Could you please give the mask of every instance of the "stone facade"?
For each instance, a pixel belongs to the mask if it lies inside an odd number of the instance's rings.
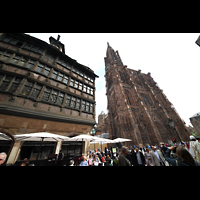
[[[108,106],[107,108],[109,112],[108,116],[110,127],[110,132],[112,136],[112,139],[119,137],[132,139],[132,141],[127,144],[142,146],[158,144],[162,142],[168,143],[172,137],[178,138],[175,132],[168,124],[168,118],[171,118],[175,122],[176,128],[179,133],[182,140],[184,141],[188,141],[190,133],[186,127],[172,104],[151,76],[150,72],[147,74],[141,73],[141,70],[136,71],[128,68],[123,64],[118,52],[118,51],[115,52],[112,47],[108,44],[105,60],[105,75],[107,91]]]
[[[75,128],[76,124],[88,125],[92,128],[95,123],[95,77],[99,77],[89,68],[80,64],[65,54],[64,45],[60,42],[51,37],[50,38],[50,44],[25,34],[0,34],[0,115],[0,119],[4,119],[5,115],[8,114],[12,116],[29,118],[37,120],[42,120],[61,122],[71,124]],[[71,129],[62,128],[63,134],[66,135],[71,132]],[[30,131],[24,127],[16,124],[16,126],[27,130],[23,132],[29,133]],[[40,130],[42,128],[36,125],[34,131]],[[0,128],[11,128],[2,124],[1,124]],[[19,132],[16,128],[14,134],[18,134]],[[79,129],[78,133],[83,133],[83,131]],[[15,125],[15,121],[12,121],[12,126]],[[51,131],[47,127],[45,131]]]
[[[49,37],[50,44],[26,34],[17,33],[13,34],[9,33],[0,33],[0,132],[7,134],[15,141],[13,135],[45,131],[67,136],[78,134],[89,133],[95,123],[95,78],[98,77],[91,69],[79,63],[65,54],[64,44],[59,41],[59,37],[56,39]],[[13,163],[16,159],[20,151],[20,145],[17,145],[18,149],[13,152],[11,147],[10,151],[12,155],[12,159],[8,158],[9,162]]]

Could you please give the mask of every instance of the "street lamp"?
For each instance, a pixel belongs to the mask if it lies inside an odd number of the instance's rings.
[[[178,132],[175,127],[175,122],[170,118],[168,118],[168,123],[170,127],[174,129],[174,130],[177,134],[178,137],[182,145],[182,142]]]

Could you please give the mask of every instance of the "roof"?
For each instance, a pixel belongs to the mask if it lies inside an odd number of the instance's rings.
[[[191,117],[189,118],[191,118],[195,117],[200,116],[200,112],[199,112],[195,114]]]

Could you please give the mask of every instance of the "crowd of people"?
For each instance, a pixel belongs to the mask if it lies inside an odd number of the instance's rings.
[[[130,148],[123,146],[119,149],[117,146],[115,153],[105,147],[105,151],[101,151],[101,149],[95,149],[95,151],[91,151],[81,157],[76,165],[79,166],[200,166],[200,141],[198,137],[198,141],[194,136],[190,136],[191,141],[187,142],[182,142],[179,144],[168,145],[168,144],[161,143],[158,145],[154,145],[142,148],[136,147],[131,146]],[[74,166],[74,162],[72,159],[70,162],[70,166]]]
[[[190,136],[191,141],[187,142],[182,142],[178,144],[169,145],[167,144],[161,143],[158,145],[154,145],[141,148],[135,146],[127,147],[123,146],[120,148],[116,147],[115,149],[111,147],[110,151],[106,146],[104,152],[100,149],[91,150],[85,154],[83,154],[77,161],[71,160],[69,162],[69,166],[200,166],[200,138],[195,138],[194,136]],[[5,165],[7,155],[3,151],[0,155],[0,166]],[[26,157],[21,165],[22,166],[35,166],[27,161]],[[57,165],[62,166],[58,163],[60,159],[60,163],[63,157],[63,153],[60,151],[58,158]]]

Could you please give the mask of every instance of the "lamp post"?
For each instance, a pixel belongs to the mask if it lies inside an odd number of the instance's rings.
[[[175,122],[170,118],[168,118],[168,123],[171,128],[173,128],[177,135],[182,145],[182,142],[178,132],[175,127]]]

